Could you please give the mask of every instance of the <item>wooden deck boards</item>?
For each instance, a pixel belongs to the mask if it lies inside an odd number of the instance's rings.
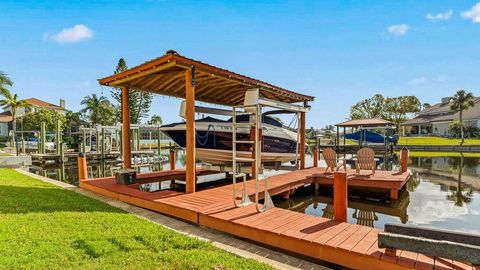
[[[239,208],[234,207],[232,195],[232,185],[222,186],[188,194],[178,192],[164,191],[149,193],[139,191],[137,186],[126,186],[116,185],[113,178],[105,178],[93,180],[81,181],[81,187],[125,202],[156,211],[197,224],[293,252],[352,268],[367,269],[472,269],[472,267],[463,263],[428,257],[424,255],[400,250],[398,256],[392,257],[385,255],[384,250],[378,248],[377,239],[380,230],[359,225],[338,222],[324,218],[311,216],[280,208],[274,208],[262,213],[257,212],[254,204]],[[323,173],[324,168],[311,168],[269,177],[268,188],[270,194],[280,194],[312,182],[320,175],[321,179],[329,179],[330,175]],[[388,177],[400,183],[404,181],[405,175],[391,175],[377,170],[375,178],[363,176],[356,178],[349,174],[349,186],[354,180],[363,181],[370,181],[376,184],[380,182],[389,182]],[[173,175],[182,174],[181,169],[148,176],[139,175],[141,179],[164,178]],[[247,181],[248,195],[253,198],[254,193],[255,181]],[[241,194],[242,182],[236,184],[237,196]],[[259,184],[259,190],[264,191],[264,181]]]

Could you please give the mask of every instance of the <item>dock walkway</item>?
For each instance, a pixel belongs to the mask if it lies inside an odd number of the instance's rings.
[[[450,260],[429,257],[421,254],[405,251],[399,252],[398,256],[387,256],[383,249],[378,248],[377,239],[379,229],[353,224],[339,222],[324,218],[311,216],[301,213],[279,208],[274,208],[262,213],[257,212],[254,204],[245,207],[237,208],[233,205],[232,196],[232,184],[204,190],[189,194],[172,191],[163,191],[151,193],[142,192],[134,186],[124,186],[115,184],[114,178],[105,178],[81,181],[81,187],[115,199],[185,220],[189,222],[217,230],[296,253],[355,269],[475,269],[471,266]],[[322,174],[325,168],[311,168],[269,177],[268,190],[272,195],[292,192],[296,188],[314,182],[317,174]],[[152,178],[181,174],[184,170],[174,170],[153,174]],[[254,192],[255,181],[248,181],[248,192],[251,197]],[[240,192],[242,183],[237,183],[236,187]],[[139,178],[147,179],[150,175],[143,175]],[[408,173],[403,173],[403,178],[408,179]],[[264,188],[263,181],[260,190]]]

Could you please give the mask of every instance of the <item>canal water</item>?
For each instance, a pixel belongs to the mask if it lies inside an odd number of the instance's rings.
[[[405,188],[400,192],[398,201],[389,201],[387,194],[361,190],[349,190],[349,197],[348,222],[354,224],[360,224],[379,228],[383,228],[385,223],[407,224],[480,233],[480,158],[460,155],[450,156],[434,153],[433,156],[418,156],[410,157],[409,168],[412,172],[412,176]],[[313,185],[299,190],[288,200],[274,197],[275,206],[316,216],[333,218],[333,189],[325,187],[321,187],[319,194],[315,195]],[[43,168],[32,166],[29,171],[54,179],[78,185],[78,171],[75,164],[57,164]],[[108,161],[101,163],[89,163],[88,168],[90,178],[109,176],[113,175],[115,170],[121,169],[119,161]],[[156,171],[169,169],[169,162],[151,162],[144,160],[138,166],[139,171],[144,172]],[[398,158],[394,156],[380,161],[380,168],[398,170]],[[176,164],[178,168],[185,166],[185,156],[183,151],[176,151]],[[265,172],[269,174],[275,174],[279,172]],[[311,157],[307,162],[312,163]]]
[[[349,223],[383,228],[386,223],[405,224],[454,230],[467,232],[480,233],[480,157],[465,157],[459,156],[420,156],[410,157],[409,168],[412,172],[412,177],[405,187],[400,193],[398,201],[390,201],[387,194],[378,194],[366,191],[356,190],[349,190],[348,212],[347,214]],[[276,206],[316,216],[333,218],[333,189],[321,187],[319,194],[315,195],[312,187],[300,190],[290,200],[275,200]],[[391,161],[393,169],[397,166],[395,158]]]

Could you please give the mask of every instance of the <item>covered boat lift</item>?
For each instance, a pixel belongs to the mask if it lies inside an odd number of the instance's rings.
[[[291,104],[299,103],[308,108],[308,102],[313,101],[314,97],[297,93],[274,85],[182,56],[170,49],[165,55],[124,71],[99,80],[100,85],[122,88],[122,143],[124,168],[131,168],[130,121],[128,95],[129,91],[142,91],[186,99],[185,119],[186,123],[186,193],[195,193],[196,170],[195,145],[196,140],[195,123],[195,101],[199,101],[234,107],[243,105],[246,92],[253,89],[258,89],[260,97],[274,101]],[[305,145],[305,112],[301,112],[300,117],[300,145]],[[300,169],[305,168],[305,148],[300,146]]]
[[[360,137],[358,141],[358,145],[355,147],[351,147],[347,146],[346,141],[346,136],[347,128],[349,128],[353,131],[357,131],[380,130],[390,130],[395,129],[396,125],[392,122],[384,119],[378,118],[372,118],[370,119],[358,119],[350,120],[335,124],[336,128],[336,132],[335,147],[338,151],[343,150],[344,153],[348,152],[347,149],[352,150],[354,154],[362,145],[365,140],[363,137],[368,136],[367,132],[360,132]],[[383,144],[381,148],[374,146],[376,152],[380,150],[387,152],[388,144],[387,140],[379,142]],[[343,128],[343,145],[340,145],[340,128]],[[369,146],[373,148],[373,145]]]

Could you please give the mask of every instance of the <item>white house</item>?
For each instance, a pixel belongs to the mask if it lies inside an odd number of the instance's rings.
[[[451,98],[442,98],[442,102],[434,105],[418,113],[416,117],[408,120],[402,124],[400,132],[402,132],[404,136],[427,136],[431,135],[438,136],[449,136],[449,124],[453,121],[459,119],[459,112],[452,111],[450,108],[452,104]],[[463,112],[463,118],[465,126],[475,126],[480,128],[480,97],[475,99],[475,106]]]
[[[35,98],[30,98],[25,100],[32,107],[28,108],[18,108],[16,114],[17,119],[23,116],[28,113],[40,111],[38,110],[42,109],[47,109],[52,110],[58,113],[65,115],[65,101],[62,99],[60,100],[59,105],[52,104]],[[12,123],[13,119],[11,111],[11,108],[7,108],[4,112],[0,113],[0,138],[9,136],[9,132],[12,128]]]

